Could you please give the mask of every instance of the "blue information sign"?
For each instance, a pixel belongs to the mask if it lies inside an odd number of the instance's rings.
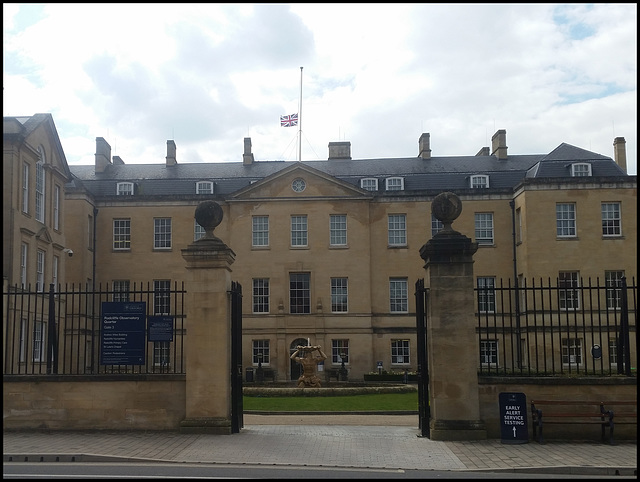
[[[526,397],[524,393],[500,393],[499,396],[501,428],[501,442],[507,444],[517,444],[528,443],[528,433],[527,416]]]
[[[148,316],[148,341],[153,342],[158,342],[173,341],[173,316]]]
[[[102,302],[100,361],[100,365],[145,365],[145,340],[146,302]]]

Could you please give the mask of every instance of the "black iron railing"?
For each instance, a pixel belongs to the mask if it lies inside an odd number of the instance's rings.
[[[3,375],[30,375],[159,374],[164,373],[185,374],[184,349],[185,325],[184,304],[185,292],[183,283],[174,282],[173,288],[165,284],[162,289],[154,289],[150,283],[136,285],[125,291],[114,290],[108,284],[94,289],[89,286],[50,286],[49,291],[37,291],[16,286],[9,287],[3,294],[4,312],[4,346]],[[117,303],[125,308],[134,305],[145,308],[137,319],[139,329],[134,333],[129,333],[119,325],[120,335],[107,338],[102,328],[104,322],[103,303]],[[127,351],[132,349],[128,337],[143,341],[136,346],[141,347],[139,361],[129,364],[103,364],[101,358],[111,350],[122,350],[123,360],[127,360]]]
[[[484,375],[553,376],[610,376],[614,375],[637,376],[637,287],[633,278],[629,286],[624,277],[614,283],[588,279],[570,282],[562,280],[523,281],[522,285],[500,282],[493,286],[484,285],[476,289],[479,353],[479,373]]]

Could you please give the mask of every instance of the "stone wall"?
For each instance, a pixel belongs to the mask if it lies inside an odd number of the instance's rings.
[[[176,430],[185,416],[185,381],[182,375],[182,380],[170,379],[147,381],[92,381],[82,376],[73,381],[37,381],[3,382],[3,429],[52,430]]]
[[[97,381],[79,377],[74,381],[19,381],[3,383],[3,430],[178,430],[185,415],[185,381],[177,376],[173,379],[129,381]],[[524,393],[528,404],[534,398],[585,400],[637,400],[637,380],[633,378],[591,378],[566,380],[554,379],[526,379],[510,380],[488,377],[480,380],[479,387],[481,419],[485,422],[488,439],[500,439],[499,394],[505,392]],[[571,438],[599,441],[599,427],[595,425],[550,425],[545,428],[545,438],[552,439]],[[637,426],[633,424],[615,424],[615,440],[637,440]],[[303,389],[285,389],[290,395],[298,395]],[[532,433],[529,405],[527,411],[530,438]],[[408,385],[401,390],[412,390],[414,386]],[[246,387],[248,391],[257,389]]]

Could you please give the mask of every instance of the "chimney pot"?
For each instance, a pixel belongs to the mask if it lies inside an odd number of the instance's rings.
[[[95,173],[100,173],[106,170],[107,166],[111,165],[111,147],[104,138],[100,137],[96,137],[95,169]]]
[[[508,156],[507,154],[506,135],[506,130],[503,129],[496,131],[492,138],[492,155],[494,155],[500,160],[506,160]]]
[[[245,140],[244,141],[243,166],[244,165],[249,165],[253,163],[254,161],[254,156],[251,150],[252,145],[250,136],[243,139]]]
[[[614,159],[616,163],[623,169],[626,174],[627,172],[626,149],[626,142],[624,137],[616,137],[613,142],[614,150]]]
[[[175,140],[167,140],[167,148],[166,165],[168,166],[177,164],[176,151],[176,145],[174,141]]]
[[[339,142],[329,142],[328,146],[329,150],[329,154],[328,159],[351,159],[351,151],[350,149],[351,145],[350,141],[341,141]]]
[[[430,133],[423,133],[419,139],[419,157],[426,159],[431,159],[430,138]]]

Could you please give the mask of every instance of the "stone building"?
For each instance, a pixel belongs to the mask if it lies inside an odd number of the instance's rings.
[[[637,277],[637,178],[626,173],[625,138],[614,139],[613,158],[563,143],[545,154],[513,154],[508,151],[505,130],[496,131],[490,147],[482,147],[476,155],[438,156],[431,151],[429,133],[420,135],[416,157],[352,159],[350,142],[329,142],[327,160],[294,162],[255,160],[250,138],[246,138],[238,162],[193,163],[179,158],[174,140],[168,140],[166,159],[155,164],[129,164],[113,155],[105,138],[96,138],[95,165],[67,167],[60,147],[47,160],[52,169],[45,169],[64,189],[64,230],[51,233],[52,255],[60,257],[64,248],[74,250],[57,282],[101,285],[118,294],[146,282],[158,293],[186,276],[181,250],[205,233],[193,218],[196,206],[205,199],[219,202],[225,215],[214,233],[236,254],[231,277],[243,286],[243,366],[269,368],[281,382],[297,378],[297,368],[289,357],[298,344],[321,345],[328,356],[323,369],[338,369],[344,362],[353,381],[381,366],[388,371],[416,370],[416,333],[414,283],[425,275],[419,248],[443,227],[431,214],[431,201],[442,191],[456,192],[464,208],[452,227],[480,245],[473,259],[477,286],[489,288],[507,280],[550,279],[575,287],[589,279],[610,283]],[[15,172],[10,203],[14,220],[38,224],[19,209],[20,174],[37,159],[37,142],[29,157],[11,156]],[[46,225],[21,228],[8,253],[5,233],[5,275],[13,283],[20,282],[15,267],[8,269],[6,258],[16,259],[18,241],[41,237]],[[17,118],[5,118],[5,217],[7,206],[7,168],[9,148],[8,126],[28,125]],[[160,295],[154,299],[154,312],[160,314],[170,309]],[[31,264],[24,277],[32,284],[40,274]],[[55,282],[51,268],[44,270],[44,283]],[[478,310],[491,310],[492,299],[484,299]],[[166,346],[167,361],[173,347]]]

